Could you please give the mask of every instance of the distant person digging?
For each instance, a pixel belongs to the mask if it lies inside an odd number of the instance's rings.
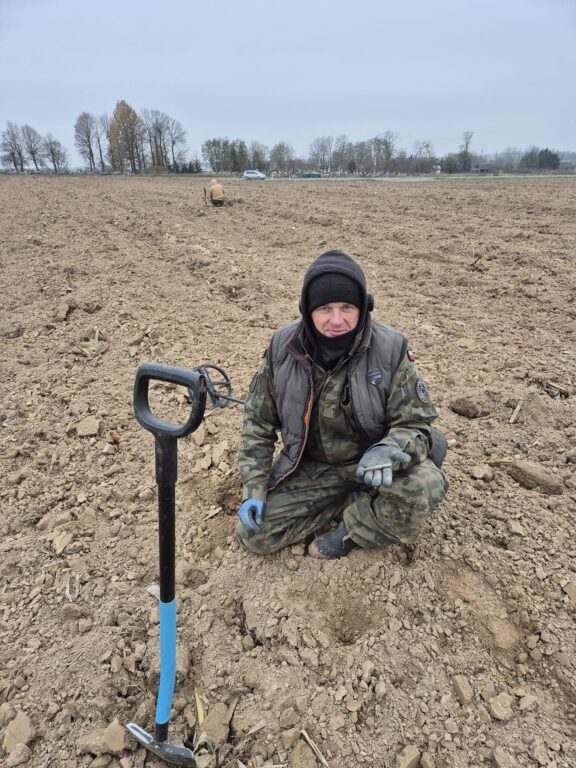
[[[317,258],[305,273],[300,301],[301,319],[276,331],[249,387],[238,462],[243,483],[243,501],[238,511],[237,539],[246,549],[259,554],[271,553],[316,535],[307,552],[316,558],[333,559],[347,556],[355,547],[372,548],[415,541],[426,518],[444,497],[449,483],[441,468],[446,449],[445,437],[430,425],[438,417],[405,336],[390,326],[372,321],[373,298],[367,293],[365,276],[360,266],[342,251],[328,251]],[[279,431],[282,438],[282,451],[273,461]],[[338,526],[322,534],[333,522]]]
[[[209,192],[209,197],[211,202],[213,206],[218,207],[222,207],[225,203],[225,195],[224,190],[221,184],[216,179],[212,179],[210,183]]]

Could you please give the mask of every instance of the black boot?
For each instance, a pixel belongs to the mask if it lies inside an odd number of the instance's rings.
[[[344,522],[341,522],[339,526],[334,530],[320,536],[311,543],[308,548],[308,555],[316,558],[325,559],[338,559],[347,556],[352,550],[358,546],[349,536]]]

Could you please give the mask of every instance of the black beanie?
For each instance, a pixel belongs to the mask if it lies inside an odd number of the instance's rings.
[[[362,309],[364,303],[363,298],[363,292],[361,287],[357,281],[343,274],[334,272],[322,274],[312,280],[308,287],[306,307],[309,313],[321,306],[334,302],[339,302],[348,303]]]

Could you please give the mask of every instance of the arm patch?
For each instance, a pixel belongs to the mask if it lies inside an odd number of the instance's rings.
[[[431,400],[429,391],[427,386],[423,379],[417,379],[415,386],[415,391],[418,398],[421,402],[425,404],[429,404]]]

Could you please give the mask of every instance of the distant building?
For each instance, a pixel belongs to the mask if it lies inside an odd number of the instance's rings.
[[[481,175],[489,175],[487,174],[498,175],[502,169],[494,163],[480,163],[472,166],[472,173],[477,173]]]

